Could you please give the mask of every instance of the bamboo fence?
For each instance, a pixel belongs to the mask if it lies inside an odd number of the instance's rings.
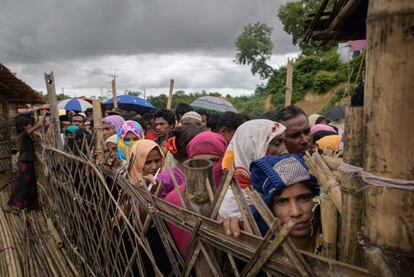
[[[368,272],[364,269],[352,266],[296,249],[288,236],[292,222],[283,225],[274,217],[258,195],[249,196],[269,226],[269,232],[262,238],[253,218],[243,192],[233,177],[232,170],[224,176],[220,187],[216,190],[210,187],[205,197],[210,204],[207,210],[204,206],[202,215],[194,211],[186,194],[179,192],[184,208],[177,207],[149,193],[146,189],[132,185],[127,179],[102,166],[98,166],[80,153],[74,155],[51,146],[43,144],[38,154],[45,175],[39,180],[44,211],[36,216],[32,213],[26,215],[25,225],[18,221],[12,229],[17,231],[2,232],[3,237],[8,234],[20,236],[17,246],[21,251],[0,251],[0,260],[9,267],[2,267],[3,271],[9,272],[8,276],[16,276],[15,271],[20,269],[11,261],[20,261],[24,266],[20,268],[25,276],[70,276],[74,275],[89,276],[132,276],[165,275],[186,276],[193,275],[201,258],[205,261],[204,269],[216,276],[253,276],[262,271],[277,276],[336,276],[340,275],[357,276],[369,276]],[[223,228],[217,221],[218,210],[229,186],[233,191],[243,215],[246,231],[242,231],[239,240],[225,235]],[[172,224],[186,231],[191,235],[187,255],[183,256],[179,251],[166,224]],[[158,250],[153,248],[148,237],[149,231],[155,229],[159,235],[171,266],[170,272],[165,272],[164,265],[159,263]],[[29,234],[39,234],[37,240],[48,240],[49,243],[34,245]],[[142,211],[146,211],[147,217],[142,218]],[[203,186],[209,186],[211,181],[207,181]],[[8,227],[3,223],[0,228]]]

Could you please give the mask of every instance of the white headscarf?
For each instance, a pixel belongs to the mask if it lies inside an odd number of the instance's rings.
[[[258,119],[254,120],[251,120],[244,123],[237,129],[227,148],[222,165],[223,169],[228,169],[233,165],[237,174],[245,174],[247,178],[250,178],[249,168],[252,161],[256,160],[265,156],[270,143],[276,136],[281,135],[285,131],[286,127],[280,123],[265,119]]]

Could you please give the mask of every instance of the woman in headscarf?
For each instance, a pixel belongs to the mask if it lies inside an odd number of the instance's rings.
[[[117,156],[118,160],[128,161],[131,151],[131,147],[138,141],[144,138],[144,133],[142,128],[138,122],[128,120],[124,122],[117,132]]]
[[[129,170],[129,180],[134,184],[141,186],[149,187],[150,184],[156,185],[155,180],[157,173],[161,171],[163,167],[165,159],[164,155],[161,149],[158,144],[151,140],[144,139],[139,141],[132,147],[131,151],[131,155],[128,168]],[[155,187],[150,186],[154,189]]]
[[[106,117],[101,121],[103,122],[102,126],[103,130],[102,133],[104,141],[105,140],[109,138],[111,136],[117,134],[118,129],[122,127],[123,123],[125,122],[124,118],[118,115],[111,115]]]
[[[242,189],[252,189],[250,177],[250,164],[254,161],[267,155],[269,156],[286,154],[287,150],[284,141],[284,132],[287,128],[280,123],[265,119],[258,119],[245,122],[237,129],[226,151],[223,163],[223,169],[229,170],[234,165],[236,179]],[[225,197],[219,210],[220,217],[225,218],[227,223],[241,218],[241,213],[231,188],[229,188],[226,193]],[[246,199],[248,200],[247,194]]]
[[[73,152],[76,148],[75,143],[75,133],[79,128],[80,127],[73,125],[69,125],[71,126],[66,127],[64,131],[64,149],[67,151]]]
[[[235,176],[241,188],[243,189],[251,186],[249,168],[251,162],[267,155],[278,155],[288,153],[284,144],[284,132],[286,128],[284,125],[267,119],[258,119],[245,122],[237,129],[227,148],[223,162],[223,169],[229,170],[233,166],[235,170]]]
[[[164,155],[162,150],[158,144],[151,140],[143,139],[131,147],[131,156],[129,160],[128,169],[129,174],[128,178],[131,183],[138,186],[141,186],[153,193],[156,191],[156,183],[154,178],[164,165]],[[163,274],[166,275],[171,272],[171,266],[158,231],[154,226],[150,227],[145,235],[148,241],[158,267]],[[135,227],[138,231],[142,230],[147,214],[137,202],[138,212],[139,216],[136,216],[132,221]],[[152,265],[144,251],[140,250],[140,254],[143,260],[144,269],[147,276],[154,276]],[[125,236],[124,243],[128,255],[132,256],[134,251],[133,247]],[[132,203],[124,196],[121,203],[125,211],[129,209]],[[126,215],[131,215],[128,211]]]
[[[113,135],[106,139],[105,144],[105,152],[103,164],[109,167],[110,169],[115,171],[119,169],[122,165],[122,161],[117,160],[117,154],[116,150],[117,144],[117,136]]]
[[[295,221],[295,225],[289,234],[289,236],[296,247],[302,250],[317,254],[321,249],[320,239],[318,235],[321,230],[318,210],[315,209],[317,201],[313,199],[319,195],[319,185],[317,179],[311,175],[302,156],[298,154],[289,154],[280,156],[265,157],[252,163],[251,168],[252,183],[255,190],[260,193],[264,202],[268,205],[274,216],[278,218],[283,225],[291,220]],[[256,209],[253,207],[253,214],[263,235],[266,233],[269,227],[260,216]]]
[[[319,196],[320,187],[316,178],[310,174],[309,170],[303,158],[300,154],[288,154],[279,156],[268,156],[251,163],[251,178],[253,187],[261,196],[263,201],[269,208],[274,216],[280,220],[281,224],[285,224],[292,220],[296,223],[288,235],[297,248],[317,254],[321,251],[321,240],[319,235],[321,231],[320,218],[320,211],[317,206],[317,201],[314,199]],[[228,224],[224,223],[224,230],[227,235],[238,238],[240,234],[240,219]],[[269,227],[260,215],[256,207],[252,206],[252,211],[262,235],[265,235]]]
[[[218,134],[209,131],[205,131],[194,137],[188,144],[187,149],[188,155],[190,159],[196,158],[203,159],[207,159],[213,161],[213,169],[215,185],[217,187],[219,186],[223,173],[221,166],[222,161],[226,148],[226,142],[222,136]],[[176,243],[181,253],[185,255],[185,249],[190,237],[190,233],[186,232],[172,224],[168,224],[168,225]],[[165,198],[166,201],[179,207],[183,207],[178,194],[177,190],[172,190]],[[185,194],[186,186],[185,181],[180,187],[181,191]]]

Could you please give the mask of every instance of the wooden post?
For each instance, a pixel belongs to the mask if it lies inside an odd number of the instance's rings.
[[[355,265],[362,265],[362,250],[358,243],[357,236],[361,229],[363,208],[362,210],[362,192],[358,190],[362,187],[362,180],[360,176],[355,176],[342,172],[341,181],[342,203],[342,207],[340,239],[340,253],[339,257],[341,261]],[[345,112],[344,152],[343,161],[348,164],[358,167],[362,167],[363,137],[363,107],[346,107]]]
[[[103,144],[102,127],[102,117],[101,104],[98,100],[93,100],[93,113],[94,129],[96,141],[96,145],[97,153],[98,153],[96,162],[99,164],[104,160],[104,150],[105,148]]]
[[[403,0],[377,0],[369,1],[367,27],[367,69],[365,89],[364,116],[365,146],[364,151],[364,171],[377,176],[403,180],[414,180],[414,156],[413,152],[414,138],[413,120],[414,108],[413,78],[414,63],[409,61],[414,55],[414,38],[413,33],[414,11],[414,2]],[[367,183],[369,187],[364,190],[365,211],[364,222],[364,234],[369,240],[372,245],[392,250],[403,255],[397,255],[399,259],[403,259],[405,254],[413,255],[414,251],[414,191],[389,187],[371,186]],[[410,268],[409,264],[401,263],[403,273],[409,275]]]
[[[116,77],[114,74],[112,82],[112,91],[113,101],[113,105],[114,109],[117,109],[118,107],[117,97],[116,86]]]
[[[60,128],[59,115],[57,105],[57,101],[53,71],[50,74],[44,73],[44,76],[48,95],[48,99],[50,114],[50,125],[52,137],[51,141],[53,145],[61,149],[62,145],[62,144]]]
[[[171,110],[172,106],[173,88],[174,90],[174,81],[175,80],[171,79],[170,82],[169,94],[167,104],[167,109]]]
[[[293,62],[292,60],[288,58],[287,69],[286,85],[285,96],[285,107],[291,105],[292,95],[292,87],[293,69]]]

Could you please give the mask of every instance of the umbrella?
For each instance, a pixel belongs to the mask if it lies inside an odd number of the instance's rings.
[[[84,111],[89,108],[92,108],[92,105],[88,102],[87,101],[75,98],[71,98],[73,99],[68,99],[60,101],[58,104],[58,108],[59,110],[62,109],[67,110],[80,112]]]
[[[338,106],[336,106],[328,110],[325,114],[325,116],[328,120],[335,121],[345,118],[345,107],[340,105]]]
[[[119,95],[121,96],[117,96],[118,106],[120,109],[128,111],[136,111],[139,113],[144,114],[151,110],[155,109],[155,108],[151,103],[144,99],[136,96],[128,95]],[[104,104],[113,107],[113,100],[112,98],[104,102]]]
[[[220,97],[208,96],[204,96],[197,99],[191,103],[191,106],[197,110],[204,110],[209,112],[218,113],[223,113],[228,111],[237,112],[237,109],[228,101],[224,98]]]

